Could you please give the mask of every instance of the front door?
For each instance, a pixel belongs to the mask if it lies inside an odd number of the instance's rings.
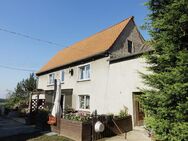
[[[139,99],[139,97],[141,93],[137,92],[135,93],[133,93],[133,110],[134,114],[133,112],[134,122],[134,126],[142,126],[144,121],[144,114],[143,109],[138,99]]]
[[[60,102],[63,113],[72,108],[72,89],[62,89],[61,92],[61,102]]]

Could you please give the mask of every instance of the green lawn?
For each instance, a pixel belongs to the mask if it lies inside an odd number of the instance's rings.
[[[74,141],[61,136],[55,136],[57,135],[51,136],[49,136],[38,133],[31,133],[33,134],[28,134],[16,135],[8,137],[0,138],[0,141]]]
[[[65,138],[61,136],[53,136],[41,135],[43,136],[39,136],[39,137],[27,140],[28,141],[72,141],[69,139]]]

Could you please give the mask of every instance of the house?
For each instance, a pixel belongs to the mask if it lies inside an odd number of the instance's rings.
[[[151,49],[144,44],[144,40],[134,22],[134,17],[130,17],[110,27],[91,36],[68,47],[61,50],[42,67],[36,74],[38,77],[38,89],[43,89],[45,93],[45,99],[48,106],[52,106],[54,85],[54,79],[61,79],[61,105],[63,109],[69,108],[73,108],[77,110],[85,111],[91,113],[96,110],[98,114],[108,114],[112,113],[117,114],[125,105],[128,109],[128,113],[132,115],[134,125],[140,125],[143,119],[143,113],[137,100],[137,96],[139,96],[140,92],[138,88],[144,86],[138,71],[145,72],[145,66],[147,65],[141,55]]]

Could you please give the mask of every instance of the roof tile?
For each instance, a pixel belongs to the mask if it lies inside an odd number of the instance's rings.
[[[119,23],[106,29],[91,36],[74,44],[59,51],[55,56],[51,58],[51,60],[40,69],[37,73],[38,74],[66,65],[95,55],[106,51],[111,47],[128,23],[132,18],[131,16],[130,18],[126,19]]]

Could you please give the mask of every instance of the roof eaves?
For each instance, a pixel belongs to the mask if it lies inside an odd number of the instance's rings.
[[[84,58],[71,62],[67,63],[63,65],[59,65],[55,67],[53,67],[45,71],[40,71],[36,72],[37,77],[38,76],[45,73],[46,72],[51,72],[56,69],[61,68],[65,66],[67,66],[77,62],[79,62],[86,59],[94,57],[100,55],[107,53],[107,51],[102,51],[104,52],[100,52],[96,54],[88,56]]]

